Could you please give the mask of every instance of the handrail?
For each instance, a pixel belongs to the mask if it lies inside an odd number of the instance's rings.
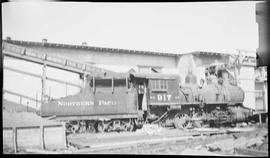
[[[31,100],[37,102],[41,103],[41,101],[34,98],[23,95],[18,93],[7,90],[3,90],[4,93],[7,93],[17,96]]]
[[[32,73],[20,70],[15,69],[10,67],[4,66],[4,69],[12,71],[19,73],[20,73],[32,76],[38,78],[43,78],[41,77],[43,76]],[[69,82],[60,80],[48,77],[46,77],[46,79],[52,81],[68,85],[76,87],[80,87],[79,88],[82,86]]]
[[[17,129],[29,129],[36,128],[40,128],[40,126],[38,125],[31,125],[27,126],[16,126]],[[64,125],[60,124],[56,124],[58,123],[54,124],[46,124],[42,126],[46,128],[55,127],[60,127]],[[3,127],[3,130],[10,130],[14,127]]]

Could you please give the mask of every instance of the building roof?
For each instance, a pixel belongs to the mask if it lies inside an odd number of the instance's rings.
[[[183,55],[188,54],[199,55],[203,55],[218,56],[227,56],[225,57],[232,55],[237,55],[239,54],[225,53],[214,52],[206,51],[193,51],[195,52],[191,52],[183,54]],[[236,49],[236,51],[241,52],[241,54],[248,58],[256,58],[256,53],[253,51],[240,49]]]
[[[227,56],[231,54],[220,53],[218,52],[202,51],[193,51],[195,52],[184,53],[186,54],[201,55],[208,55],[215,56],[213,55],[220,56]]]
[[[85,50],[98,51],[102,52],[104,51],[114,53],[136,54],[154,55],[163,56],[169,56],[176,57],[189,54],[198,55],[220,56],[228,56],[233,54],[220,53],[218,52],[202,51],[195,51],[182,54],[168,53],[161,52],[147,51],[142,51],[126,49],[110,48],[100,47],[88,46],[83,44],[81,45],[62,44],[58,43],[49,43],[45,38],[46,42],[45,43],[43,42],[25,41],[19,40],[11,40],[9,37],[5,40],[1,40],[4,42],[25,46],[31,46],[50,47],[58,48],[75,49],[80,49]],[[248,54],[247,56],[251,57],[252,56]]]
[[[139,73],[130,73],[130,75],[134,76],[136,78],[140,78],[155,79],[176,79],[180,77],[177,75],[172,74],[168,74],[152,73],[143,73],[137,72]]]
[[[88,50],[97,51],[104,51],[114,53],[118,53],[137,54],[153,55],[166,56],[170,56],[177,57],[175,56],[180,56],[183,54],[167,53],[162,52],[144,51],[133,50],[127,49],[109,48],[102,47],[98,47],[83,45],[77,45],[65,44],[44,42],[25,41],[17,40],[6,39],[1,41],[5,42],[19,45],[28,46],[35,46],[52,47],[57,48],[76,49]]]

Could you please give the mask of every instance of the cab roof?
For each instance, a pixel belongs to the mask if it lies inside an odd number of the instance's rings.
[[[130,73],[130,75],[136,78],[140,78],[151,79],[167,79],[174,80],[178,78],[179,78],[179,76],[171,74],[167,74],[153,73]]]

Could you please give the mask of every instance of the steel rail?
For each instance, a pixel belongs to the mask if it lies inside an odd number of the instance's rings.
[[[95,152],[103,150],[106,150],[118,148],[123,148],[140,144],[145,144],[143,143],[150,144],[154,144],[168,142],[172,142],[183,141],[191,139],[203,138],[207,136],[216,135],[223,135],[229,133],[226,131],[197,131],[194,133],[188,133],[181,136],[177,136],[173,135],[169,136],[164,136],[161,138],[154,138],[146,140],[145,139],[139,140],[132,140],[121,142],[115,142],[98,144],[88,145],[87,146],[79,145],[81,148],[81,149],[74,151],[73,150],[73,154],[78,154]],[[78,144],[74,143],[73,145],[77,145]],[[236,132],[231,132],[234,133]]]

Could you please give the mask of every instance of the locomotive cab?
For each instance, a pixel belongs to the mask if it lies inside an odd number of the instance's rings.
[[[161,117],[164,113],[166,113],[171,106],[178,105],[179,105],[180,101],[178,86],[179,80],[178,76],[175,75],[155,74],[134,73],[129,76],[136,86],[138,94],[138,105],[140,110],[144,111],[144,117],[145,121],[150,122],[154,121]]]

